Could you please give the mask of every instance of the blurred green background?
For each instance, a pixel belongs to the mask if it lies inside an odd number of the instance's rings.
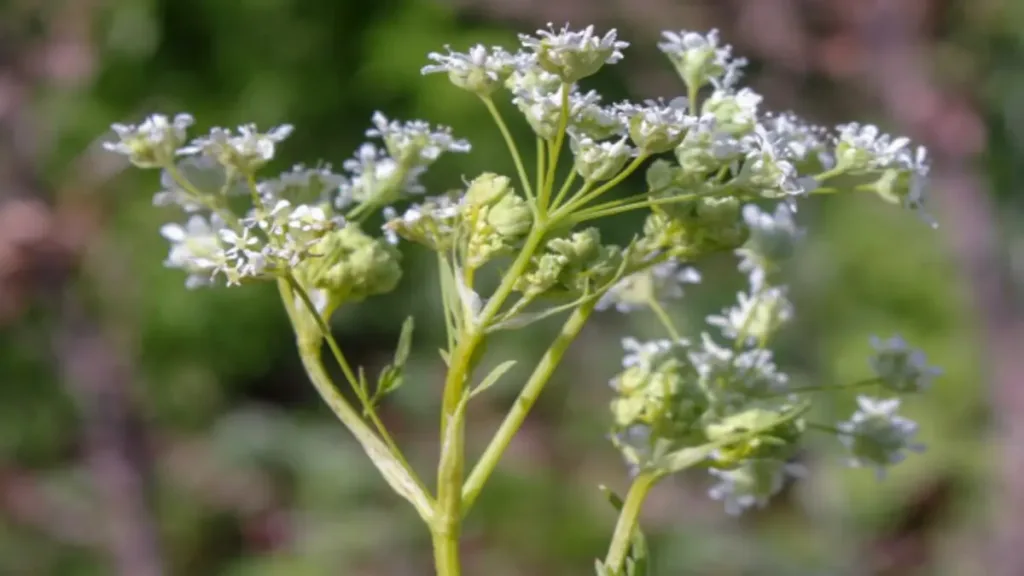
[[[631,44],[626,61],[587,83],[611,100],[678,95],[682,87],[655,49],[660,29],[722,29],[723,38],[751,60],[749,83],[765,95],[768,109],[792,109],[824,125],[858,119],[912,135],[933,150],[937,231],[872,197],[809,202],[799,216],[811,234],[791,273],[799,319],[781,342],[781,360],[799,382],[846,382],[865,375],[869,334],[901,333],[947,371],[932,392],[911,404],[930,450],[908,461],[882,484],[868,471],[846,471],[828,439],[810,445],[804,457],[812,472],[763,511],[732,519],[706,497],[707,480],[701,473],[663,484],[648,503],[643,523],[653,539],[656,575],[1024,574],[1024,447],[1014,434],[1024,422],[1024,330],[1021,310],[1024,257],[1020,187],[1024,178],[1024,6],[1013,0],[746,0],[691,2],[664,0],[375,0],[247,0],[7,0],[0,5],[0,575],[424,575],[432,573],[428,534],[385,485],[306,382],[273,287],[185,291],[183,274],[161,267],[166,248],[157,228],[177,215],[150,205],[157,176],[128,170],[95,148],[113,121],[133,122],[150,112],[191,112],[202,130],[214,125],[293,123],[297,130],[282,148],[276,168],[322,160],[339,165],[362,141],[372,111],[450,125],[474,143],[474,154],[442,160],[426,180],[438,192],[486,169],[511,173],[511,162],[483,107],[438,76],[420,77],[427,51],[506,42],[549,21],[617,28]],[[468,520],[463,548],[467,575],[592,575],[593,559],[603,554],[615,519],[597,485],[625,486],[627,473],[605,437],[608,379],[618,364],[622,335],[658,336],[652,317],[607,312],[578,341]],[[398,291],[339,313],[336,333],[350,357],[374,370],[387,361],[404,316],[418,316],[411,381],[384,406],[384,417],[426,478],[435,456],[441,365],[435,352],[442,333],[429,255],[406,245],[407,273]],[[672,310],[695,332],[703,315],[729,302],[740,285],[725,257],[704,266],[705,282]],[[518,389],[509,377],[471,416],[469,450],[477,454]],[[528,364],[542,352],[554,325],[500,339],[489,353]],[[821,409],[847,411],[853,398],[837,397]],[[623,237],[629,229],[612,221],[606,233]],[[533,142],[524,124],[516,135]]]

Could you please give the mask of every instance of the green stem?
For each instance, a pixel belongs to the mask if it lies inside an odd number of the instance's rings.
[[[543,241],[545,233],[544,226],[535,225],[524,242],[524,246],[479,316],[465,326],[452,356],[443,392],[441,423],[441,452],[438,468],[437,509],[431,526],[434,537],[437,572],[445,576],[459,575],[458,546],[462,517],[462,489],[464,469],[464,430],[465,420],[463,411],[466,389],[477,355],[477,350],[486,337],[486,329],[513,290],[515,282],[526,270],[533,254]]]
[[[318,393],[326,404],[357,440],[393,490],[411,503],[425,522],[431,523],[434,512],[434,502],[420,483],[403,463],[396,459],[389,449],[363,420],[358,413],[338,391],[323,365],[320,353],[320,343],[304,337],[297,330],[299,352],[304,368]],[[289,317],[294,323],[297,318],[297,312],[294,307],[292,293],[288,284],[282,279],[277,283]]]
[[[794,394],[841,391],[856,389],[874,386],[881,383],[881,379],[876,377],[843,384],[833,385],[813,385],[790,388],[776,393],[769,394],[758,396],[764,398],[787,396]]]
[[[543,138],[537,135],[536,140],[536,190],[541,190],[544,186],[544,179],[546,171],[546,144]]]
[[[448,534],[435,532],[432,537],[435,566],[437,576],[459,576],[461,572],[458,543],[458,535],[453,536]]]
[[[551,205],[553,210],[557,210],[558,207],[568,193],[568,192],[578,175],[578,173],[575,168],[573,168],[563,184],[563,185],[552,201]],[[584,190],[590,187],[588,185],[585,181],[583,188]]]
[[[419,492],[425,495],[428,491],[405,458],[402,452],[382,422],[351,367],[348,363],[325,321],[318,311],[308,294],[293,276],[286,278],[288,291],[282,291],[283,298],[286,294],[296,294],[302,300],[310,315],[314,317],[323,338],[327,342],[332,354],[362,405],[366,414],[394,459],[404,470],[409,478],[417,485]],[[317,342],[300,335],[300,348],[315,349],[317,361],[323,366],[319,359],[320,346]],[[295,310],[291,307],[290,316],[294,319]],[[331,390],[337,393],[331,381]],[[360,417],[358,422],[363,423]]]
[[[650,156],[644,153],[640,153],[633,161],[616,176],[601,186],[589,192],[585,192],[567,203],[559,212],[570,214],[578,210],[590,202],[598,198],[606,192],[619,184],[637,170],[644,161]]]
[[[688,102],[690,115],[700,117],[699,111],[698,100],[699,89],[700,87],[695,84],[693,85],[688,85]]]
[[[502,456],[525,420],[531,408],[536,402],[568,348],[578,335],[592,312],[596,301],[588,301],[574,311],[566,321],[559,334],[539,362],[497,431],[469,475],[462,490],[462,505],[464,514],[471,508],[486,482],[495,469]]]
[[[651,489],[660,478],[657,474],[650,472],[641,472],[634,480],[626,496],[615,527],[604,565],[607,571],[612,574],[622,573],[625,561],[628,556],[632,542],[633,533],[637,530],[642,506]]]
[[[237,231],[242,229],[241,223],[237,216],[229,210],[210,201],[210,195],[206,194],[193,185],[180,171],[175,164],[169,163],[163,167],[177,184],[192,196],[192,199],[199,203],[212,212],[218,215],[229,225]]]
[[[832,178],[843,174],[847,171],[847,167],[843,166],[837,164],[836,166],[831,169],[814,176],[815,180],[820,183]]]
[[[643,208],[691,201],[701,196],[712,197],[727,196],[735,191],[732,189],[726,188],[716,192],[704,194],[690,193],[671,197],[651,199],[646,197],[642,200],[634,201],[635,197],[610,201],[572,214],[571,221],[575,224],[594,219],[605,217]]]
[[[569,100],[570,84],[563,83],[561,89],[561,109],[558,129],[552,146],[549,150],[549,157],[547,169],[547,174],[544,185],[538,192],[538,208],[543,214],[549,210],[549,202],[553,188],[559,158],[563,147],[569,119]]]
[[[532,188],[517,146],[510,132],[499,111],[493,101],[490,97],[481,97],[482,101],[494,119],[503,137],[513,159],[522,186],[527,197],[532,200],[534,197],[534,192]]]
[[[648,304],[663,326],[675,342],[682,340],[681,333],[677,330],[668,313],[658,300],[652,295],[648,300]]]

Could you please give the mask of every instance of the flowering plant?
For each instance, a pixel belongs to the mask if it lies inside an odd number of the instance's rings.
[[[469,143],[423,121],[399,122],[375,113],[366,143],[336,173],[328,166],[298,167],[272,178],[259,176],[292,127],[261,131],[250,125],[189,139],[190,115],[153,115],[137,126],[114,125],[117,140],[106,145],[140,168],[160,169],[162,187],[153,202],[182,209],[188,220],[160,229],[171,245],[166,265],[186,271],[188,287],[274,282],[293,327],[304,366],[317,391],[362,447],[393,490],[413,506],[432,533],[438,575],[458,575],[460,525],[568,348],[595,311],[650,309],[663,324],[666,338],[645,342],[625,337],[622,370],[612,378],[610,438],[628,465],[633,484],[623,499],[608,495],[621,512],[606,555],[595,562],[598,576],[640,575],[646,571],[646,547],[638,527],[639,511],[651,487],[670,474],[700,466],[715,480],[709,494],[733,514],[766,503],[790,475],[800,474],[794,455],[808,431],[832,434],[847,451],[849,464],[883,471],[917,449],[916,424],[897,413],[903,396],[924,391],[939,372],[899,337],[876,341],[868,378],[846,385],[795,387],[773,359],[772,340],[795,314],[779,272],[803,236],[794,219],[800,201],[812,195],[867,192],[922,214],[928,165],[923,150],[870,126],[849,124],[827,131],[791,116],[762,113],[760,95],[738,85],[744,63],[712,33],[666,32],[660,46],[682,79],[687,95],[673,99],[605,104],[596,92],[580,89],[578,82],[621,60],[627,44],[615,34],[550,28],[521,36],[518,52],[483,46],[431,54],[423,74],[443,73],[457,88],[476,94],[494,118],[515,164],[515,175],[482,172],[457,192],[428,196],[418,178],[445,153],[469,153]],[[436,251],[446,331],[442,360],[446,365],[436,489],[428,490],[377,415],[378,401],[402,386],[412,338],[413,320],[405,322],[393,361],[372,383],[363,369],[350,365],[328,326],[336,309],[394,289],[402,276],[400,244],[404,239]],[[477,374],[486,343],[495,332],[519,330],[550,316],[565,316],[564,326],[534,368],[482,456],[470,467],[464,455],[464,427],[472,399],[499,381],[516,361],[508,359],[485,375]],[[708,318],[699,339],[686,339],[662,305],[701,279],[697,269],[703,258],[733,251],[749,286],[733,306]],[[812,422],[806,418],[816,393],[850,388],[872,393],[857,397],[858,410],[843,422]],[[506,94],[536,134],[536,166],[531,176],[494,100]],[[605,243],[593,221],[633,211],[647,213],[641,229],[623,247]],[[320,357],[325,344],[359,402],[356,407],[337,390]],[[485,290],[479,271],[500,270],[498,286]],[[625,179],[644,169],[645,189],[630,192]],[[379,212],[386,222],[379,231],[368,229],[367,220]],[[559,168],[568,158],[572,170],[559,182]]]

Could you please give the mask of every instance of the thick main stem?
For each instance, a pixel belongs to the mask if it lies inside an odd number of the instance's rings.
[[[441,451],[438,469],[437,508],[431,526],[435,547],[435,563],[439,576],[458,576],[460,572],[458,557],[458,540],[461,532],[462,508],[462,491],[464,468],[464,421],[463,410],[467,385],[479,348],[486,336],[485,331],[513,290],[515,281],[525,272],[535,251],[543,243],[545,228],[538,223],[526,238],[523,248],[490,299],[476,318],[468,318],[451,360],[443,394],[441,422]]]
[[[638,528],[639,518],[643,504],[648,494],[660,477],[652,473],[642,472],[634,480],[625,498],[612,538],[604,564],[605,568],[609,573],[616,574],[620,573],[631,548],[633,535]]]
[[[435,531],[432,538],[436,572],[438,576],[459,576],[461,573],[461,569],[459,557],[458,534],[450,534]]]

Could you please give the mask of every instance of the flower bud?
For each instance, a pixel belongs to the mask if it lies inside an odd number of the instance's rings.
[[[154,114],[138,125],[113,124],[112,128],[119,138],[119,142],[104,142],[104,149],[127,156],[134,165],[140,168],[152,168],[165,166],[172,162],[186,139],[186,129],[194,123],[192,116],[188,114],[178,114],[172,120],[161,114]]]
[[[570,31],[567,26],[556,32],[549,24],[548,30],[537,30],[538,37],[520,35],[520,39],[524,47],[534,52],[539,66],[548,72],[559,76],[563,82],[570,84],[595,73],[606,63],[615,63],[623,58],[621,50],[629,44],[616,39],[616,30],[611,30],[602,37],[595,35],[592,25],[579,32]]]
[[[525,235],[533,224],[533,213],[528,203],[522,198],[512,193],[506,193],[487,211],[487,223],[491,225],[497,233],[506,238],[513,238]]]
[[[400,254],[394,247],[379,239],[371,237],[362,232],[358,226],[350,223],[343,228],[328,233],[310,248],[310,257],[302,261],[297,271],[305,284],[325,291],[328,302],[325,312],[325,316],[342,303],[360,301],[370,296],[389,292],[396,287],[401,277]]]
[[[498,47],[489,49],[482,45],[475,45],[466,53],[453,52],[450,47],[446,47],[448,54],[432,53],[427,57],[435,63],[422,68],[422,74],[446,72],[451,82],[458,87],[484,97],[488,96],[501,85],[517,66],[517,57]]]
[[[748,88],[744,88],[734,93],[721,90],[714,91],[703,104],[702,111],[704,115],[712,115],[716,129],[733,136],[741,136],[752,131],[757,121],[758,106],[763,99],[760,95]]]
[[[587,137],[575,138],[571,141],[571,147],[575,156],[575,169],[586,180],[596,182],[609,179],[617,175],[623,168],[633,153],[632,149],[627,145],[625,136],[616,142],[596,142]]]
[[[465,202],[472,207],[479,207],[492,206],[512,191],[510,184],[511,180],[508,177],[488,172],[485,172],[473,180],[468,187],[465,197]]]
[[[584,266],[597,256],[600,250],[600,233],[598,229],[593,227],[574,233],[568,238],[555,238],[548,243],[548,247],[553,251],[566,257],[570,265]]]

